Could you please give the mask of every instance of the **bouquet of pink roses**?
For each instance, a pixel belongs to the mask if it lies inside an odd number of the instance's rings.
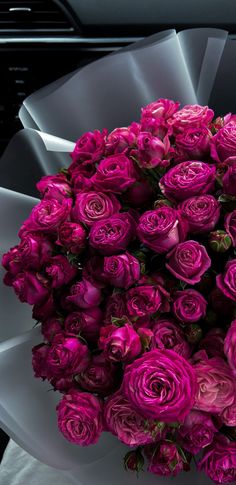
[[[2,264],[6,270],[5,284],[13,287],[20,300],[33,306],[33,318],[41,324],[44,341],[33,349],[33,365],[35,376],[49,381],[52,387],[63,395],[57,407],[58,425],[66,439],[78,445],[87,446],[97,442],[102,432],[110,432],[132,449],[125,455],[125,468],[139,472],[145,465],[151,473],[168,476],[189,470],[191,461],[197,454],[197,468],[204,471],[215,483],[227,483],[236,480],[236,300],[236,262],[234,249],[236,245],[236,117],[230,114],[215,120],[213,111],[206,106],[189,105],[179,110],[179,104],[166,99],[161,99],[143,108],[140,121],[127,127],[86,133],[77,141],[70,166],[54,176],[44,176],[37,185],[42,199],[19,230],[20,243],[3,256]]]

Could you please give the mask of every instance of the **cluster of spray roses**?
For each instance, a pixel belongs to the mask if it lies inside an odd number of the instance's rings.
[[[49,381],[63,396],[57,407],[59,429],[68,440],[82,446],[96,443],[103,431],[110,432],[131,448],[125,458],[125,468],[138,471],[147,463],[147,470],[158,475],[176,475],[183,470],[189,470],[192,457],[198,454],[197,467],[218,484],[236,480],[236,252],[236,116],[230,114],[214,119],[214,112],[206,106],[189,105],[180,109],[179,104],[164,98],[143,107],[140,121],[127,127],[86,133],[77,141],[70,166],[54,176],[44,176],[37,185],[42,200],[34,209],[19,231],[20,243],[3,256],[2,263],[6,270],[5,283],[13,287],[20,300],[33,305],[33,318],[41,323],[44,342],[33,348],[33,365],[35,376]]]

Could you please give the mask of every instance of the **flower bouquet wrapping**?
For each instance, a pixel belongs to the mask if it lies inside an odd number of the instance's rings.
[[[215,113],[210,107],[199,104],[194,83],[198,82],[199,99],[210,94],[214,83],[209,74],[216,74],[226,42],[226,33],[215,31],[212,39],[207,29],[192,33],[192,43],[201,34],[196,56],[198,64],[189,59],[192,70],[186,67],[188,56],[187,45],[170,31],[118,55],[135,59],[145,51],[146,55],[162,45],[162,55],[168,48],[161,43],[171,39],[178,47],[185,69],[179,93],[181,103],[164,98],[155,100],[154,91],[148,93],[153,98],[125,128],[104,127],[82,134],[73,147],[65,141],[37,132],[42,142],[40,161],[47,151],[46,172],[55,172],[47,152],[71,151],[72,162],[57,173],[44,176],[36,185],[42,201],[1,188],[4,235],[2,263],[6,271],[4,278],[7,302],[5,314],[8,321],[0,350],[2,389],[0,415],[4,428],[25,448],[45,463],[69,471],[80,483],[105,483],[136,480],[132,473],[142,471],[141,483],[167,483],[173,475],[183,483],[188,480],[198,483],[198,474],[190,469],[194,460],[198,470],[217,483],[229,483],[236,479],[236,383],[235,304],[236,300],[235,217],[235,175],[236,129],[235,114]],[[13,287],[21,302],[33,305],[33,317],[38,325],[32,330],[22,333],[33,326],[30,315],[22,310],[16,321],[17,308],[8,287]],[[106,65],[115,70],[117,54],[110,57]],[[188,87],[188,104],[184,106],[182,84]],[[64,84],[60,82],[48,90],[52,97]],[[215,55],[210,71],[205,59],[214,51]],[[44,119],[39,105],[38,127],[42,128]],[[61,129],[66,137],[66,123],[61,122]],[[37,133],[30,129],[29,139]],[[32,372],[30,355],[33,346]],[[37,102],[45,98],[42,92]],[[9,307],[13,301],[13,312]]]

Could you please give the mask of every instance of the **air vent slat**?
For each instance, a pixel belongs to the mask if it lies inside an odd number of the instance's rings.
[[[21,0],[23,1],[0,0],[0,34],[6,35],[7,32],[18,32],[24,34],[36,30],[38,35],[40,31],[45,34],[45,31],[53,33],[64,32],[70,33],[74,32],[74,26],[72,23],[71,18],[67,14],[63,6],[61,9],[58,4],[52,0]]]

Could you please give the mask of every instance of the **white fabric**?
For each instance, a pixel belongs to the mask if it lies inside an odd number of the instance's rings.
[[[3,485],[57,485],[74,485],[75,481],[65,473],[48,466],[38,461],[21,448],[11,439],[5,451],[0,468],[0,483]]]

